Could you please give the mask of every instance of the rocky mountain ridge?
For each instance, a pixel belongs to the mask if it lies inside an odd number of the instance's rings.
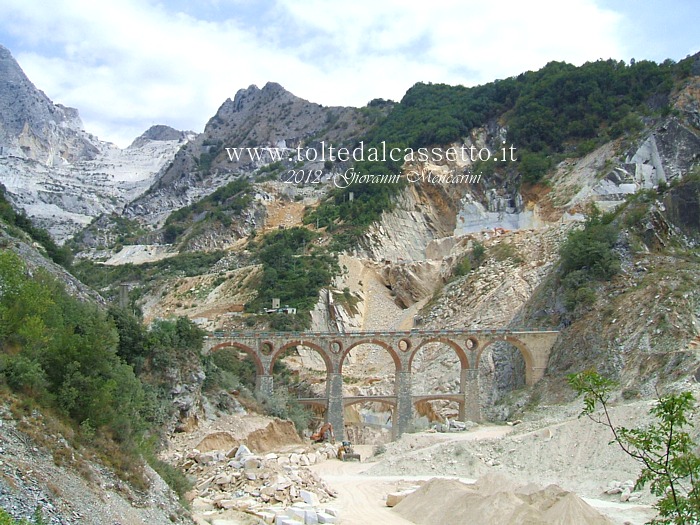
[[[84,129],[77,110],[54,103],[28,79],[9,51],[0,45],[0,182],[6,187],[8,197],[17,208],[22,208],[37,225],[48,230],[60,244],[83,228],[98,216],[115,212],[121,213],[123,207],[148,189],[159,172],[170,163],[177,150],[194,135],[190,132],[181,132],[165,126],[153,126],[127,148],[121,149],[88,133]]]
[[[82,122],[76,109],[53,103],[42,91],[38,90],[26,76],[12,56],[9,50],[0,45],[0,154],[35,160],[50,166],[59,165],[87,158],[92,158],[99,152],[99,143],[97,139],[83,130]]]
[[[297,97],[275,83],[269,82],[261,88],[253,85],[237,92],[233,100],[227,99],[209,121],[200,135],[177,154],[172,163],[157,179],[149,191],[126,208],[125,215],[159,226],[170,212],[194,202],[211,193],[217,188],[239,177],[250,178],[262,167],[277,163],[279,174],[285,168],[324,169],[324,162],[304,159],[296,160],[296,147],[315,148],[320,140],[337,145],[350,141],[360,136],[367,130],[379,113],[348,107],[325,107]],[[243,151],[239,159],[229,154],[225,148],[259,148],[257,152]],[[272,148],[278,150],[272,154],[264,148]],[[280,157],[275,156],[276,152],[283,153]]]
[[[181,138],[176,140],[150,140],[142,141],[125,149],[121,149],[111,144],[102,143],[92,156],[57,166],[44,163],[36,160],[8,155],[0,157],[0,180],[7,190],[8,197],[16,207],[24,209],[28,216],[39,226],[47,229],[58,242],[63,242],[84,228],[100,215],[121,214],[123,207],[148,189],[158,172],[167,165],[186,139]]]

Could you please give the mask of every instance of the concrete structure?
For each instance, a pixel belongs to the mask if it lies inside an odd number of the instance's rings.
[[[212,351],[228,347],[243,351],[250,355],[256,366],[256,390],[272,394],[273,387],[272,371],[275,361],[289,349],[301,346],[316,351],[325,363],[327,375],[326,398],[302,399],[304,403],[325,407],[326,420],[333,424],[337,440],[344,437],[343,407],[357,403],[376,401],[394,406],[393,428],[395,437],[409,429],[413,414],[414,403],[439,399],[452,400],[458,402],[461,420],[480,421],[478,364],[484,351],[494,342],[505,341],[517,347],[525,361],[526,385],[533,385],[543,377],[551,349],[560,332],[554,331],[469,330],[413,330],[400,331],[331,333],[319,332],[216,332],[206,337],[205,350]],[[395,391],[393,396],[344,397],[342,371],[344,359],[352,349],[363,344],[375,345],[385,349],[395,364]],[[451,348],[460,359],[460,392],[456,393],[412,396],[411,388],[411,368],[414,357],[424,346],[431,343],[441,343]]]

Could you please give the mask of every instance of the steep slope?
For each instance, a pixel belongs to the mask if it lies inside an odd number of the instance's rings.
[[[98,216],[121,211],[124,205],[145,191],[154,177],[169,161],[184,142],[184,137],[177,140],[149,140],[122,150],[111,144],[101,143],[99,152],[88,158],[58,166],[48,165],[32,159],[10,156],[0,156],[0,180],[8,191],[8,196],[15,206],[24,210],[36,224],[50,231],[53,237],[61,243],[86,226]]]
[[[323,107],[295,96],[278,84],[269,82],[262,89],[255,86],[239,90],[233,100],[227,99],[207,124],[203,133],[182,150],[145,195],[135,201],[125,210],[126,214],[151,224],[161,224],[170,212],[197,201],[238,176],[250,176],[264,166],[276,163],[277,176],[285,167],[325,169],[322,161],[296,161],[296,147],[314,147],[322,140],[338,145],[362,136],[381,112],[348,107]],[[251,148],[260,147],[258,158],[255,152],[242,151],[240,157],[230,156],[225,148]],[[279,149],[272,154],[261,149],[266,147]],[[277,152],[284,153],[281,157],[274,156]]]
[[[629,399],[644,398],[697,381],[700,358],[698,339],[700,332],[698,322],[700,299],[698,292],[700,265],[697,250],[697,241],[700,231],[696,213],[698,209],[698,184],[696,175],[659,195],[655,191],[642,194],[619,209],[612,224],[619,230],[614,249],[620,265],[620,271],[608,281],[591,282],[588,287],[593,293],[589,300],[573,309],[561,305],[566,286],[554,273],[533,296],[523,311],[524,320],[544,314],[543,306],[549,304],[546,315],[562,318],[562,336],[553,349],[549,365],[549,378],[541,387],[549,400],[561,400],[571,395],[571,391],[562,385],[565,374],[592,368],[619,382],[623,397]]]
[[[457,208],[413,197],[420,188],[410,186],[397,201],[397,207],[369,230],[365,243],[363,272],[352,271],[338,287],[348,286],[361,300],[355,308],[361,315],[343,314],[353,330],[369,323],[375,329],[400,317],[426,328],[542,327],[563,330],[550,362],[551,386],[539,385],[536,396],[544,391],[553,402],[571,393],[563,384],[565,374],[591,365],[622,381],[629,395],[653,395],[655,388],[690,377],[696,371],[697,301],[693,292],[697,263],[693,250],[697,243],[696,192],[694,184],[680,182],[692,177],[700,156],[700,134],[696,102],[700,77],[691,75],[678,84],[669,98],[673,115],[647,117],[642,128],[631,129],[618,140],[606,142],[586,155],[562,159],[539,184],[524,184],[509,195],[496,172],[463,192]],[[583,315],[566,309],[558,269],[559,250],[569,233],[579,227],[592,202],[605,211],[615,209],[639,192],[675,187],[654,201],[655,190],[648,205],[628,204],[617,221],[622,227],[616,251],[622,262],[622,273],[609,284],[595,287],[595,303]],[[480,381],[482,407],[487,418],[510,418],[527,402],[529,394],[509,396],[510,392],[524,388],[523,361],[516,347],[496,344],[482,359]],[[458,358],[444,346],[436,345],[426,348],[414,362],[413,390],[428,393],[459,391]],[[366,358],[374,354],[370,351],[345,369],[355,377],[382,375]],[[456,406],[435,402],[425,416],[457,417]],[[363,393],[393,392],[393,379],[389,376],[365,386]],[[453,223],[454,234],[425,226],[427,217],[440,217],[443,224]],[[382,287],[365,288],[372,270],[380,279],[387,302],[378,301]],[[453,172],[461,167],[444,164],[430,166],[434,172]],[[466,277],[456,273],[465,260],[470,259]],[[483,259],[474,262],[475,247],[482,246]],[[393,370],[389,359],[380,360],[388,374]],[[486,144],[496,138],[486,133]],[[452,204],[458,192],[451,188]],[[372,260],[383,261],[378,268]],[[513,203],[500,207],[503,200]]]
[[[54,104],[44,93],[36,88],[26,76],[12,56],[9,50],[0,45],[0,154],[10,155],[33,160],[49,165],[57,165],[82,159],[94,157],[100,149],[96,138],[84,132],[80,118],[76,109]]]
[[[85,132],[77,110],[54,103],[29,80],[7,49],[0,45],[0,181],[8,191],[8,197],[15,206],[24,210],[37,225],[46,228],[60,244],[101,214],[120,212],[124,205],[138,196],[148,188],[156,174],[171,161],[175,153],[188,138],[188,134],[163,126],[156,126],[147,131],[125,150],[104,142]]]

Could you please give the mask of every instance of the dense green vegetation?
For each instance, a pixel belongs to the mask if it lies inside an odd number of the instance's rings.
[[[173,408],[169,403],[170,384],[162,373],[169,367],[182,367],[184,358],[197,355],[202,343],[202,332],[186,319],[160,322],[147,331],[126,313],[115,309],[106,312],[91,304],[81,302],[67,294],[63,286],[41,271],[28,275],[21,260],[13,252],[3,251],[0,255],[0,382],[7,388],[60,415],[73,426],[78,444],[93,446],[100,458],[125,478],[138,483],[139,470],[142,454],[148,450],[146,436],[158,436],[162,426],[172,415]],[[136,376],[134,367],[144,375]]]
[[[247,305],[247,311],[257,312],[270,307],[272,298],[280,298],[281,304],[297,308],[299,317],[289,316],[279,316],[280,322],[286,318],[300,326],[280,326],[272,327],[278,329],[298,329],[307,326],[309,321],[307,313],[315,306],[321,288],[330,284],[333,276],[338,272],[337,258],[322,247],[312,242],[318,237],[316,233],[302,226],[270,233],[255,241],[253,248],[257,259],[264,265],[256,299]]]
[[[587,220],[583,229],[571,232],[560,250],[561,263],[560,270],[561,283],[564,290],[566,307],[570,310],[574,310],[578,306],[590,306],[595,300],[596,296],[594,288],[596,282],[609,279],[619,271],[619,257],[613,250],[618,234],[618,229],[612,221],[612,216],[601,216],[595,208]]]
[[[164,242],[171,244],[176,242],[183,232],[194,223],[205,221],[209,223],[216,222],[228,228],[232,223],[232,218],[239,215],[250,203],[252,199],[251,191],[252,187],[248,182],[242,179],[238,179],[219,188],[211,194],[195,203],[172,212],[166,220],[164,230]]]
[[[668,100],[675,82],[689,75],[691,60],[687,59],[677,64],[669,60],[661,64],[648,61],[626,63],[612,60],[590,62],[578,67],[562,62],[551,62],[540,70],[474,87],[419,83],[410,88],[404,96],[364,139],[366,149],[385,143],[387,148],[421,148],[461,141],[473,129],[497,118],[508,128],[507,142],[516,148],[517,168],[524,182],[536,183],[563,157],[584,155],[603,143],[627,133],[640,132],[645,117],[664,114],[669,111]],[[355,246],[368,225],[380,218],[382,212],[393,210],[393,197],[403,188],[400,184],[353,184],[346,188],[336,188],[320,206],[306,214],[304,222],[325,228],[334,235],[334,249],[340,250]],[[363,162],[355,164],[355,172],[369,174],[400,173],[400,162]],[[476,170],[490,172],[507,169],[506,163],[500,164],[477,162]],[[349,192],[354,192],[355,201],[349,202]]]
[[[99,291],[107,299],[114,299],[117,295],[119,283],[139,283],[141,289],[146,289],[153,283],[158,283],[165,276],[180,276],[189,277],[207,273],[215,263],[219,261],[225,254],[221,250],[212,252],[200,252],[182,253],[176,256],[153,262],[136,265],[130,263],[125,265],[107,266],[88,260],[83,260],[75,264],[73,268],[73,274],[86,284]]]
[[[508,142],[516,146],[525,180],[538,181],[551,165],[550,155],[560,153],[577,155],[589,152],[596,146],[627,131],[636,131],[641,127],[640,115],[668,111],[668,98],[675,81],[689,74],[691,59],[675,64],[672,60],[659,64],[647,60],[628,64],[612,60],[591,62],[578,67],[560,62],[551,62],[540,70],[470,88],[440,84],[419,83],[410,88],[401,101],[371,135],[372,139],[416,148],[459,141],[473,128],[486,124],[489,119],[503,115],[508,131]]]
[[[73,255],[68,247],[59,247],[46,230],[35,227],[23,212],[16,212],[7,200],[5,196],[6,189],[0,183],[0,219],[4,220],[11,228],[15,227],[24,232],[33,240],[38,243],[46,250],[46,254],[56,263],[68,269],[72,263]]]
[[[384,141],[406,147],[416,148],[448,143],[460,139],[472,129],[512,107],[517,97],[517,88],[511,80],[494,82],[472,88],[461,86],[450,86],[445,84],[417,83],[409,89],[401,100],[372,134],[372,139],[377,142]]]

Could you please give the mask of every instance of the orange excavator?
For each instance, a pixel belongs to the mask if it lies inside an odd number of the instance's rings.
[[[326,441],[335,442],[335,439],[333,431],[333,427],[331,423],[324,423],[316,433],[312,434],[310,438],[312,442],[316,443],[320,443]]]

